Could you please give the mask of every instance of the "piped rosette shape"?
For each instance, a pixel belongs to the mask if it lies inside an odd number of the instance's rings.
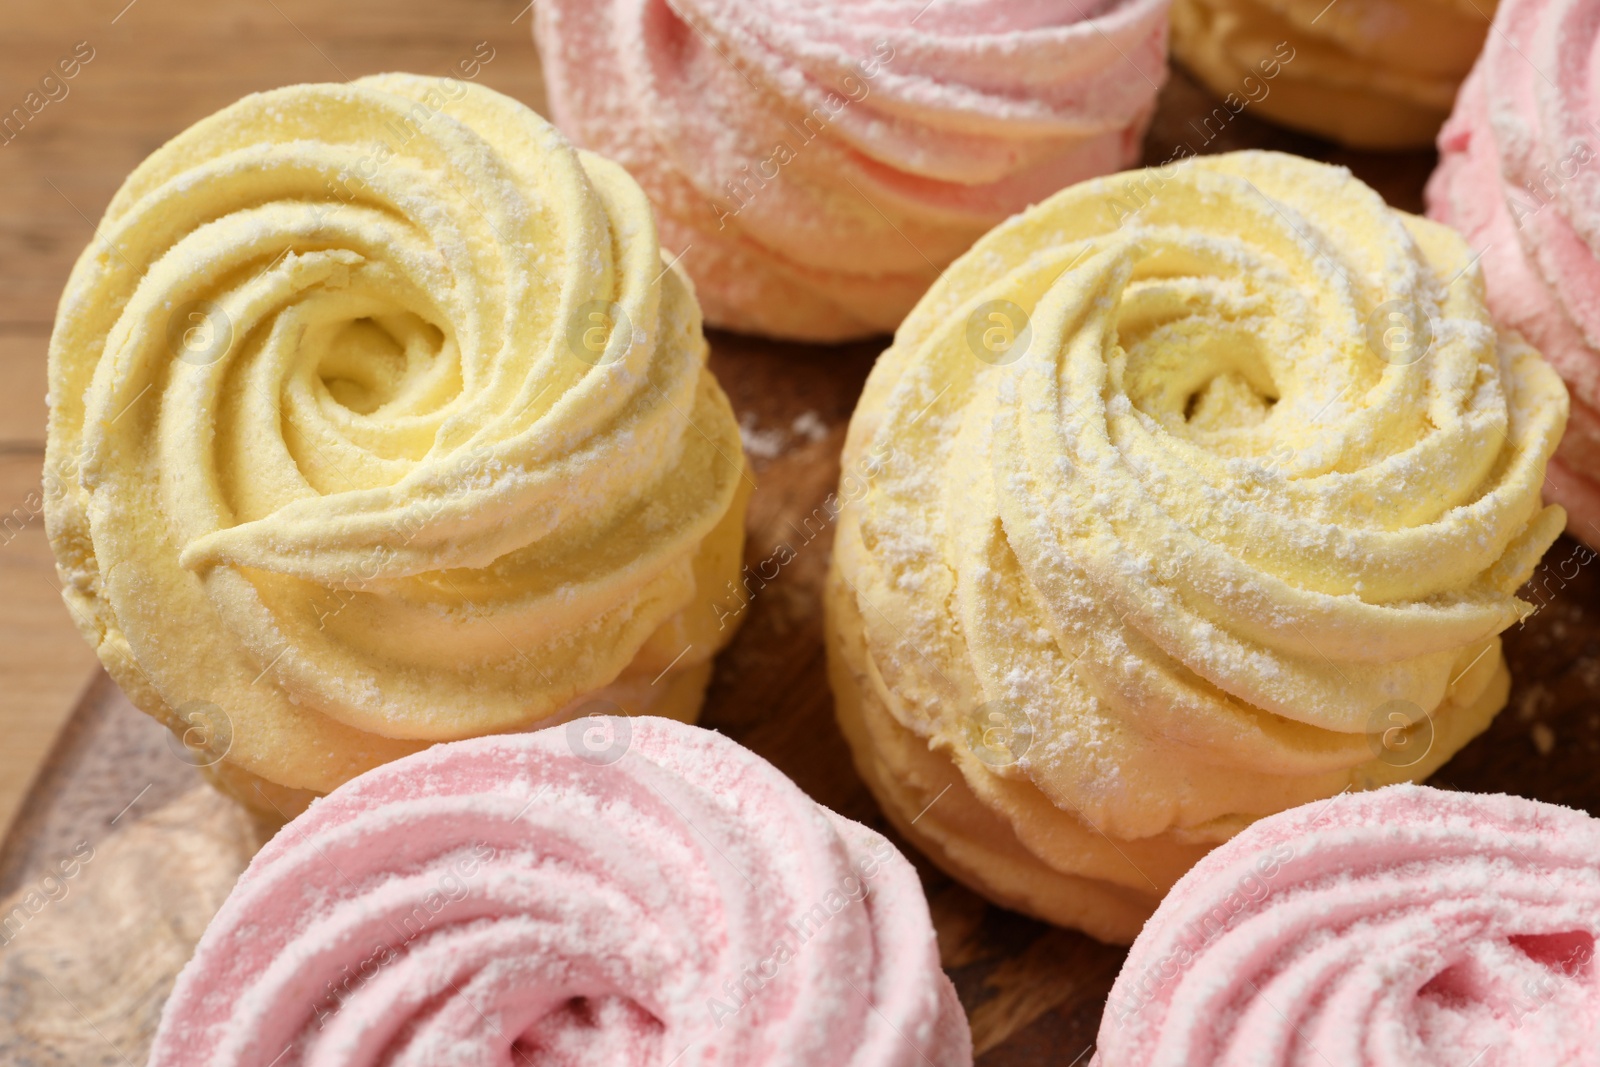
[[[943,268],[995,223],[1065,186],[1133,164],[1166,71],[1167,0],[1116,0],[1084,5],[1008,0],[956,3],[891,0],[865,5],[831,1],[797,4],[760,0],[538,0],[536,30],[553,118],[577,143],[625,164],[657,206],[665,249],[682,257],[712,325],[781,337],[826,341],[890,332]]]
[[[874,368],[850,428],[843,466],[858,475],[844,499],[828,593],[831,670],[841,719],[860,769],[893,820],[941,865],[997,902],[1125,943],[1184,869],[1255,818],[1343,790],[1426,776],[1486,725],[1505,700],[1509,684],[1497,634],[1532,608],[1515,595],[1565,521],[1539,498],[1546,462],[1561,435],[1567,402],[1560,380],[1531,347],[1490,323],[1470,249],[1447,228],[1391,209],[1345,170],[1273,153],[1237,153],[1092,181],[1062,192],[985,236],[923,299]]]
[[[114,678],[138,706],[174,728],[213,772],[250,802],[281,816],[366,769],[439,741],[560,721],[589,702],[692,719],[720,641],[712,593],[737,573],[747,475],[735,420],[711,373],[691,286],[661,259],[646,198],[620,167],[571,148],[553,127],[509,98],[457,80],[384,75],[344,85],[300,85],[249,97],[183,132],[140,165],[117,194],[64,291],[51,344],[46,517],[68,608]]]
[[[816,804],[770,764],[721,735],[657,717],[598,717],[539,732],[446,744],[367,773],[318,801],[261,850],[209,927],[165,1007],[150,1059],[151,1067],[268,1067],[535,1063],[557,1065],[842,1065],[846,1067],[968,1067],[973,1059],[965,1015],[943,971],[919,877],[883,837]]]
[[[1359,1067],[1462,1063],[1496,1067],[1541,1063],[1594,1064],[1600,1029],[1600,982],[1593,953],[1600,930],[1600,822],[1579,811],[1516,797],[1475,795],[1402,785],[1311,804],[1261,820],[1209,855],[1180,880],[1136,939],[1113,989],[1099,1033],[1096,1064],[1121,1067],[1309,1067],[1331,1063]]]
[[[1572,414],[1565,437],[1549,469],[1549,495],[1567,509],[1571,534],[1600,549],[1600,278],[1600,180],[1594,123],[1600,115],[1593,73],[1600,62],[1600,3],[1507,0],[1497,15],[1494,29],[1439,138],[1440,163],[1426,189],[1429,216],[1459,229],[1481,254],[1489,307],[1501,324],[1519,330],[1556,367],[1572,392]]]

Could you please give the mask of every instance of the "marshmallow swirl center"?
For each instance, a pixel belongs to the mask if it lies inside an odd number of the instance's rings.
[[[219,708],[232,724],[228,760],[288,787],[321,790],[427,742],[531,725],[614,680],[669,621],[692,633],[697,553],[720,523],[737,544],[742,456],[732,411],[708,371],[695,301],[684,279],[663,264],[645,197],[619,167],[572,149],[551,126],[508,98],[457,80],[384,75],[344,85],[295,86],[247,98],[176,137],[130,176],[68,283],[52,343],[48,520],[70,606],[114,675],[140,706],[170,721],[196,702]],[[716,642],[702,641],[690,664],[708,659]]]
[[[846,469],[872,468],[841,518],[836,574],[865,658],[852,666],[871,703],[957,762],[970,789],[1050,868],[1100,877],[1147,898],[1249,819],[1343,789],[1427,774],[1481,729],[1506,698],[1498,633],[1529,609],[1514,594],[1562,527],[1562,512],[1540,502],[1543,472],[1566,419],[1565,390],[1534,350],[1491,324],[1467,246],[1443,227],[1392,210],[1345,171],[1280,155],[1241,152],[1093,181],[1063,192],[997,229],[957,262],[910,316],[869,380],[846,447]],[[1385,740],[1411,726],[1427,733],[1404,759]],[[935,813],[918,830],[942,833]]]
[[[722,736],[660,718],[597,717],[534,733],[445,744],[363,775],[314,805],[261,850],[207,931],[166,1006],[152,1054],[152,1067],[346,1067],[443,1063],[845,1065],[849,1067],[963,1067],[972,1061],[964,1014],[943,971],[919,878],[886,839],[817,805],[771,765]]]
[[[1516,797],[1460,794],[1410,785],[1314,803],[1264,820],[1207,857],[1173,889],[1134,944],[1113,989],[1097,1042],[1097,1064],[1150,1067],[1199,1064],[1301,1067],[1331,1063],[1365,1067],[1458,1063],[1580,1063],[1592,1061],[1599,992],[1594,951],[1600,931],[1600,822],[1578,811]]]

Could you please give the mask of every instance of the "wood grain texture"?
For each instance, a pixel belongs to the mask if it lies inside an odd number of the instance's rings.
[[[199,786],[198,772],[177,759],[161,729],[132,709],[104,676],[97,676],[51,750],[50,743],[93,663],[56,597],[42,532],[34,519],[0,549],[0,827],[49,748],[50,752],[0,854],[0,1063],[141,1063],[163,995],[198,933],[258,841],[259,831]],[[0,514],[22,503],[39,478],[44,352],[57,294],[110,196],[127,171],[168,137],[247,92],[299,81],[338,79],[386,70],[442,72],[486,40],[496,51],[480,80],[538,107],[543,98],[523,0],[347,0],[219,0],[201,5],[174,0],[10,0],[0,11],[0,115],[9,110],[78,41],[90,41],[96,58],[0,152],[0,376]],[[718,662],[702,722],[754,748],[830,808],[885,830],[834,723],[823,666],[820,591],[833,535],[824,502],[836,483],[844,427],[881,341],[820,349],[714,334],[713,366],[741,415],[759,489],[751,505],[747,562],[756,569],[786,544],[795,556],[745,604],[742,630]],[[971,1015],[982,1067],[1086,1063],[1121,951],[989,906],[914,856],[928,891],[943,958]],[[1545,584],[1547,606],[1506,640],[1516,681],[1510,706],[1488,733],[1448,763],[1435,782],[1458,788],[1515,792],[1600,812],[1600,786],[1593,772],[1600,746],[1600,621],[1594,617],[1600,585],[1592,565]],[[1348,165],[1399,207],[1418,211],[1432,153],[1375,156],[1350,153],[1258,123],[1249,111],[1221,120],[1209,96],[1178,73],[1167,88],[1146,145],[1146,162],[1246,147],[1273,147]],[[94,851],[53,901],[46,881],[82,845]],[[1570,560],[1575,545],[1563,539],[1549,559]]]
[[[0,454],[26,454],[37,457],[35,467],[42,461],[46,416],[46,361],[47,333],[26,327],[22,332],[11,334],[0,332]],[[11,500],[10,492],[2,499]]]
[[[26,791],[97,661],[79,634],[59,594],[53,559],[43,530],[41,477],[42,449],[36,447],[0,452],[0,521],[0,835],[9,827]]]

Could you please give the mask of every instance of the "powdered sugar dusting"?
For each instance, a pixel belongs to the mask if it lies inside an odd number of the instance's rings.
[[[259,853],[204,936],[166,1006],[150,1062],[157,1067],[226,1063],[282,1067],[313,1063],[472,1065],[516,1059],[537,1064],[817,1064],[968,1067],[972,1055],[964,1015],[940,967],[931,923],[916,873],[884,838],[813,803],[772,766],[718,734],[664,719],[596,717],[544,731],[446,744],[364,775],[312,805]]]

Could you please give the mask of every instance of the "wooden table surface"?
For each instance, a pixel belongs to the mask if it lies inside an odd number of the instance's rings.
[[[11,942],[0,936],[0,1063],[138,1063],[171,977],[254,846],[253,830],[165,751],[163,731],[130,709],[96,667],[59,598],[36,504],[44,431],[44,356],[56,299],[72,264],[122,177],[165,139],[251,90],[393,70],[442,74],[487,43],[494,53],[478,80],[539,108],[544,100],[524,0],[132,0],[7,0],[0,12],[0,117],[21,103],[62,56],[93,49],[63,98],[49,102],[0,151],[0,364],[0,734],[0,836],[16,820],[0,859],[0,913],[79,841],[97,851],[86,875]],[[984,1067],[1071,1062],[1087,1055],[1121,951],[991,908],[920,862],[940,934],[941,950],[969,1010]],[[719,661],[703,719],[774,761],[824,804],[882,829],[884,822],[855,775],[834,722],[822,662],[819,593],[829,545],[825,535],[809,545],[751,605],[744,630]],[[1511,704],[1488,733],[1446,766],[1436,780],[1461,788],[1510,791],[1600,811],[1600,788],[1592,771],[1600,745],[1600,627],[1584,611],[1600,591],[1600,578],[1587,567],[1506,643],[1516,678]],[[764,559],[834,486],[844,427],[881,341],[821,349],[713,335],[713,366],[740,412],[760,489],[752,503],[748,559]],[[1375,156],[1344,152],[1261,125],[1246,111],[1208,143],[1193,120],[1214,104],[1185,77],[1174,75],[1146,143],[1147,163],[1192,150],[1274,147],[1347,164],[1397,206],[1417,211],[1432,153]],[[1574,545],[1561,541],[1550,559],[1568,559]]]

